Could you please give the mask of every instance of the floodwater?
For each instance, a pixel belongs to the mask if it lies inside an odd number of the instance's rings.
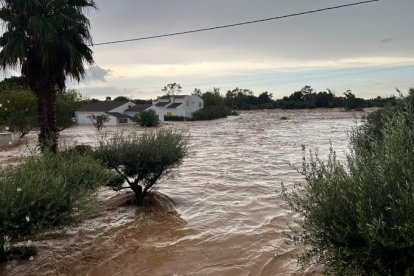
[[[98,194],[110,207],[102,215],[61,233],[54,233],[32,240],[39,248],[39,254],[30,261],[12,261],[0,267],[0,274],[7,275],[210,275],[316,275],[323,273],[323,268],[315,266],[304,270],[298,267],[294,255],[300,253],[301,248],[289,243],[286,234],[293,221],[277,191],[282,182],[291,187],[295,182],[303,181],[303,177],[293,169],[292,165],[300,166],[302,158],[301,146],[317,151],[321,157],[326,157],[331,143],[341,159],[348,148],[347,132],[353,128],[364,112],[343,112],[337,109],[331,110],[317,110],[286,111],[276,110],[242,112],[239,116],[207,122],[179,122],[167,124],[163,127],[189,130],[191,144],[190,153],[181,167],[175,171],[173,176],[161,182],[157,191],[169,197],[158,194],[149,199],[156,203],[144,211],[126,203],[128,194],[102,190]],[[85,143],[94,145],[100,137],[113,135],[116,131],[133,132],[143,132],[142,128],[129,126],[106,128],[99,133],[91,127],[82,126],[69,129],[60,134],[63,144]],[[7,151],[0,152],[0,161],[14,162],[17,155],[28,151],[34,140],[30,135],[26,145]]]

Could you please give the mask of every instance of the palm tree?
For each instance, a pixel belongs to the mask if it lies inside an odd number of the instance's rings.
[[[38,120],[40,128],[39,144],[42,151],[50,150],[56,153],[58,144],[58,133],[56,123],[56,98],[57,92],[65,88],[66,76],[79,81],[85,76],[85,63],[93,64],[93,52],[89,46],[92,42],[90,31],[90,23],[84,12],[88,9],[96,8],[95,2],[91,0],[0,0],[1,5],[0,12],[0,19],[4,21],[5,31],[0,38],[0,65],[3,70],[8,67],[21,68],[22,75],[26,77],[28,85],[38,98]]]

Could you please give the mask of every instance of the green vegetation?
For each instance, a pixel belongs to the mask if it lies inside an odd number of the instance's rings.
[[[32,0],[20,1],[4,0],[0,9],[0,18],[4,23],[4,32],[0,39],[0,64],[2,68],[22,66],[21,73],[25,78],[25,82],[38,99],[38,124],[40,129],[39,138],[39,143],[41,151],[48,151],[57,152],[58,144],[58,128],[56,124],[56,98],[59,91],[63,91],[65,87],[65,82],[67,75],[79,81],[85,74],[85,63],[93,64],[92,51],[88,45],[92,44],[89,21],[84,14],[86,9],[95,8],[95,4],[93,0],[73,1],[58,0],[49,2]]]
[[[231,109],[225,106],[225,99],[221,96],[219,88],[213,88],[213,91],[209,91],[202,93],[200,89],[196,89],[194,93],[202,98],[204,102],[203,108],[197,111],[192,114],[193,116],[190,120],[212,120],[220,118],[224,118],[232,114]]]
[[[176,116],[172,115],[170,116],[164,116],[164,121],[185,121],[192,120],[183,116]]]
[[[406,101],[392,112],[384,111],[375,114],[360,128],[355,129],[351,136],[351,153],[347,155],[347,167],[340,163],[332,149],[327,162],[323,162],[315,155],[311,155],[309,160],[304,159],[302,170],[308,184],[298,184],[291,192],[284,187],[283,194],[291,209],[300,215],[297,221],[301,227],[292,238],[296,241],[303,243],[308,250],[300,257],[304,264],[315,262],[326,264],[331,272],[341,275],[412,275],[414,271],[414,222],[412,216],[414,208],[414,108],[412,102]]]
[[[94,157],[101,161],[108,168],[117,172],[129,185],[136,195],[136,204],[141,206],[146,195],[160,179],[167,176],[172,170],[180,165],[187,154],[188,140],[183,134],[174,132],[170,130],[158,130],[160,131],[146,133],[141,136],[132,135],[128,136],[117,135],[113,138],[101,141],[99,146],[94,153]]]
[[[134,116],[132,120],[135,122],[139,123],[141,126],[148,127],[153,127],[159,125],[159,118],[155,111],[151,109],[147,110],[145,110],[138,113]]]
[[[103,114],[99,115],[96,115],[92,114],[89,118],[94,126],[98,131],[102,130],[106,123],[110,121],[109,116]]]
[[[4,260],[16,254],[16,252],[6,252],[3,246],[5,242],[4,236],[12,241],[50,229],[75,222],[77,218],[81,218],[83,213],[89,211],[80,203],[87,202],[95,188],[107,184],[109,174],[101,164],[90,157],[73,152],[68,151],[61,154],[48,154],[41,156],[32,156],[27,158],[18,167],[6,169],[1,175],[0,182],[0,259]]]
[[[220,118],[224,118],[232,114],[230,109],[228,107],[222,106],[207,106],[193,113],[193,117],[192,120],[212,120]]]
[[[4,85],[6,90],[0,90],[0,128],[6,128],[12,131],[19,132],[21,137],[25,136],[30,130],[38,127],[37,119],[37,97],[28,89],[24,89],[13,87],[9,85]],[[75,110],[87,100],[75,90],[69,90],[67,91],[62,91],[57,94],[56,108],[57,114],[56,120],[58,131],[61,131],[73,125],[73,119]],[[4,82],[0,82],[0,87],[2,86]]]

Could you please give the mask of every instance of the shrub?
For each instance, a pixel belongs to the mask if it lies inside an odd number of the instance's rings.
[[[146,133],[141,136],[134,135],[128,136],[124,136],[118,135],[113,138],[101,141],[99,146],[94,153],[95,157],[100,160],[109,168],[119,173],[129,185],[130,188],[135,192],[136,196],[137,205],[142,205],[144,198],[148,192],[158,180],[168,175],[172,170],[180,165],[187,154],[187,139],[183,134],[174,132],[170,130],[158,130],[160,131]]]
[[[189,119],[183,116],[164,116],[164,120],[167,121],[184,121],[189,120]]]
[[[139,123],[142,126],[147,127],[151,127],[159,125],[159,118],[155,111],[151,109],[150,110],[146,110],[136,114],[133,118],[132,120],[135,122]]]
[[[336,160],[335,152],[331,151],[328,161],[324,163],[314,154],[308,163],[305,159],[302,171],[306,178],[307,184],[298,184],[291,192],[283,187],[283,195],[292,210],[300,214],[298,221],[302,229],[294,234],[294,239],[303,243],[309,249],[300,257],[304,264],[311,262],[325,263],[334,273],[349,275],[412,275],[414,271],[414,221],[412,215],[414,211],[414,114],[412,105],[407,105],[407,108],[389,114],[383,118],[383,125],[380,139],[367,139],[368,148],[351,142],[351,152],[347,157],[347,167]],[[366,133],[357,128],[352,135],[352,139]]]
[[[8,236],[12,239],[19,238],[73,222],[72,214],[75,207],[80,208],[79,201],[84,198],[90,196],[93,189],[106,183],[108,174],[104,167],[90,157],[68,152],[63,154],[27,157],[20,166],[6,170],[0,177],[0,237]],[[0,255],[6,256],[4,251],[0,247]],[[4,244],[4,239],[0,243]]]
[[[107,122],[109,122],[109,116],[103,114],[101,115],[95,115],[93,114],[89,117],[92,123],[99,132],[103,127],[104,127]]]
[[[193,113],[193,120],[212,120],[220,118],[224,118],[230,115],[231,115],[231,111],[228,107],[222,106],[207,106]]]

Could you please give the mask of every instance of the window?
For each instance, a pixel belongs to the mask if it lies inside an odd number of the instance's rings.
[[[126,118],[120,118],[119,120],[118,118],[118,123],[123,124],[124,124],[128,123],[128,119]]]
[[[188,100],[186,102],[186,106],[189,106],[190,104]]]
[[[199,106],[201,109],[202,107],[202,103],[200,101]]]

